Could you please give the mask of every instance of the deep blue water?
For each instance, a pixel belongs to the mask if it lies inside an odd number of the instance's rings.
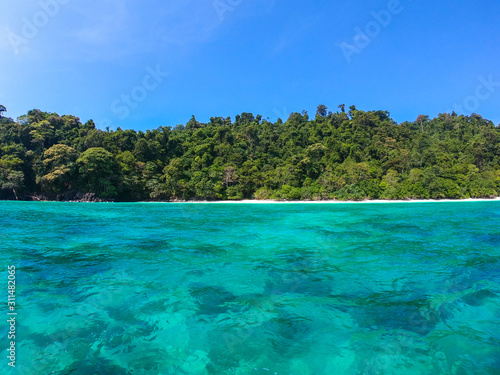
[[[0,250],[6,314],[8,265],[15,265],[17,272],[16,372],[10,371],[5,356],[0,360],[0,374],[281,374],[308,375],[341,374],[500,374],[500,202],[348,204],[167,204],[143,203],[123,204],[24,202],[0,202]],[[1,349],[8,349],[6,318],[0,329]]]

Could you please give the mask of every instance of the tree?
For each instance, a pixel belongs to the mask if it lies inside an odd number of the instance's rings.
[[[9,189],[1,195],[22,198],[24,194],[64,194],[74,191],[94,193],[103,198],[131,201],[146,199],[239,199],[257,197],[265,199],[341,199],[489,197],[500,194],[500,128],[480,115],[464,116],[441,114],[432,120],[422,115],[412,122],[396,123],[387,111],[362,111],[351,105],[347,113],[343,104],[338,113],[327,112],[327,106],[319,105],[316,118],[310,119],[306,112],[292,113],[285,123],[280,120],[272,123],[250,113],[237,114],[234,124],[230,118],[212,117],[209,123],[200,123],[193,116],[186,126],[166,127],[145,131],[97,129],[92,121],[82,124],[77,117],[69,115],[61,116],[35,109],[15,120],[0,117],[0,188]]]
[[[399,183],[399,179],[398,172],[394,170],[389,170],[385,176],[383,176],[380,186],[383,190],[383,197],[390,199],[399,199],[398,191]]]
[[[72,147],[62,144],[56,144],[44,152],[43,157],[44,157],[43,162],[44,174],[41,179],[45,189],[51,191],[61,193],[70,188],[76,168],[75,162],[78,157],[78,152]]]
[[[429,116],[425,115],[419,115],[416,120],[416,123],[420,125],[421,129],[422,134],[424,130],[424,128],[423,124],[429,121]]]
[[[30,133],[32,139],[32,143],[40,145],[42,151],[47,147],[54,134],[54,128],[48,120],[43,120],[33,124]]]
[[[18,197],[17,192],[24,187],[24,174],[21,169],[23,164],[23,162],[18,156],[12,155],[3,155],[0,159],[0,188],[12,191],[17,201]],[[13,151],[3,146],[2,153],[8,150],[12,152]]]
[[[117,193],[116,188],[118,166],[115,159],[112,154],[103,148],[97,147],[86,150],[77,160],[78,171],[80,179],[80,187],[86,192],[91,193],[95,193],[104,197],[115,197]]]
[[[325,117],[327,115],[328,111],[327,112],[328,108],[324,105],[320,105],[317,107],[316,116],[319,117]]]
[[[48,169],[53,169],[57,167],[65,166],[75,161],[78,157],[78,152],[73,148],[69,146],[62,144],[56,144],[44,152],[44,158],[43,163]]]
[[[226,188],[233,184],[233,183],[237,182],[238,178],[235,168],[231,166],[227,166],[224,168],[223,177],[223,182]]]
[[[144,178],[145,167],[145,163],[138,161],[130,151],[126,151],[117,155],[116,158],[120,168],[120,184],[123,197],[128,200],[145,199],[145,187],[150,191],[153,189],[158,190],[157,186],[159,185],[158,176],[154,176],[149,179]],[[151,198],[160,198],[159,194],[153,194]],[[154,180],[156,183],[149,183]]]
[[[16,200],[18,200],[18,196],[16,191],[17,191],[23,188],[24,174],[20,171],[10,171],[7,175],[2,178],[0,175],[0,187],[3,189],[11,190],[14,195]]]

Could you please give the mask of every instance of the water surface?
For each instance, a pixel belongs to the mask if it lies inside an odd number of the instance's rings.
[[[17,372],[29,374],[296,374],[500,374],[500,202],[353,204],[162,204],[142,203],[124,204],[24,202],[0,202],[0,258],[2,267],[13,264],[17,269],[18,305]],[[1,346],[7,349],[7,322],[0,327]],[[8,367],[3,358],[0,373]]]

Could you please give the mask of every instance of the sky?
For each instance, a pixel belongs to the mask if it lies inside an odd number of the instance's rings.
[[[21,2],[3,2],[0,17],[0,101],[8,110],[6,115],[15,119],[33,109],[79,116],[83,123],[92,118],[99,128],[144,130],[186,123],[194,115],[199,122],[208,122],[211,117],[233,117],[245,111],[273,121],[304,110],[313,116],[318,105],[324,103],[333,113],[341,103],[364,110],[387,110],[397,122],[414,121],[420,113],[434,117],[441,113],[454,111],[460,114],[477,113],[500,124],[500,3],[496,0],[471,1],[375,0],[311,1],[283,0],[63,0],[28,0]]]

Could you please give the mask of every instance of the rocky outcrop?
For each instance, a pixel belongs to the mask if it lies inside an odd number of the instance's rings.
[[[73,202],[107,202],[111,200],[106,200],[99,197],[94,193],[83,193],[77,192],[71,191],[73,192],[69,192],[64,195],[63,199],[58,199],[59,200]],[[62,197],[58,196],[58,198]]]
[[[28,195],[20,197],[19,200],[26,201],[45,201],[78,202],[109,202],[114,201],[100,198],[97,194],[93,193],[84,193],[73,191],[63,194],[40,194]],[[0,200],[15,200],[15,198],[11,191],[11,195],[10,195],[4,191],[0,191]]]

